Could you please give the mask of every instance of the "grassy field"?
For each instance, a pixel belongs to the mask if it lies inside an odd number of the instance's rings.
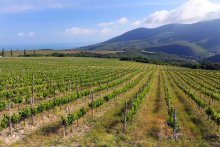
[[[116,51],[87,51],[71,50],[13,50],[11,55],[11,51],[5,51],[5,55],[3,56],[7,57],[11,57],[12,54],[12,57],[24,56],[25,55],[42,55],[46,56],[47,55],[51,55],[55,53],[60,54],[74,54],[83,52],[94,53],[102,55],[109,54],[114,54],[118,52]]]
[[[188,146],[219,146],[220,142],[220,108],[219,104],[220,98],[220,71],[196,70],[171,66],[164,66],[123,61],[119,61],[115,59],[77,58],[47,58],[0,58],[0,146],[77,146]],[[175,141],[173,134],[175,128],[177,137]]]

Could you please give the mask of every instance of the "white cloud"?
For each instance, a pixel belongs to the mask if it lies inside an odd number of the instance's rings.
[[[114,4],[108,3],[106,6],[106,3],[98,2],[93,2],[93,0],[0,0],[0,13],[13,13],[39,10],[44,9],[51,9],[70,8],[77,8],[96,9],[103,9],[101,10],[108,8],[119,8],[128,7],[126,8],[132,7],[130,8],[137,7],[145,7],[151,5],[167,5],[172,4],[174,3],[173,0],[170,2],[137,2],[135,1],[131,3],[125,3],[127,2],[121,3],[121,2]]]
[[[123,17],[124,18],[120,18],[117,22],[122,25],[124,25],[128,23],[129,22],[127,18]]]
[[[209,0],[187,0],[184,4],[179,7],[175,8],[177,9],[168,10],[170,11],[166,10],[158,11],[148,16],[145,21],[146,27],[156,27],[167,24],[174,23],[183,23],[188,24],[211,19],[220,18],[220,3],[216,3],[212,2]]]
[[[124,25],[128,23],[130,21],[125,17],[123,17],[115,21],[105,22],[99,23],[98,26],[101,27],[107,27],[120,25]]]
[[[31,37],[35,35],[35,32],[26,32],[28,33],[22,32],[17,33],[17,36],[20,37]]]
[[[109,34],[113,33],[113,30],[109,28],[103,28],[102,30],[101,28],[101,33],[104,34]]]
[[[25,11],[31,10],[35,9],[35,7],[31,5],[25,4],[21,4],[23,5],[12,5],[8,7],[5,7],[0,10],[0,12],[6,12],[4,13],[10,12],[11,13]]]
[[[72,27],[70,28],[65,30],[66,33],[72,35],[89,35],[94,33],[96,31],[92,29],[91,29],[76,27]]]
[[[111,26],[115,23],[113,22],[101,22],[103,23],[99,23],[98,26],[101,27],[106,27]]]
[[[81,2],[78,0],[65,0],[61,1],[59,0],[28,0],[0,0],[0,13],[13,13],[29,11],[45,9],[57,9],[69,7],[78,6]]]
[[[18,37],[23,37],[24,35],[24,33],[22,32],[20,32],[18,33],[17,34]]]
[[[138,20],[132,23],[132,25],[136,27],[140,26],[142,23],[142,22]]]
[[[34,36],[35,34],[35,32],[29,32],[28,36],[29,35],[30,36]]]

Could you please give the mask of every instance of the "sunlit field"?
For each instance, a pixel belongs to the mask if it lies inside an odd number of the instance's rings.
[[[220,133],[220,109],[219,105],[220,97],[220,71],[195,70],[170,66],[165,66],[123,61],[112,59],[80,58],[0,58],[0,64],[0,141],[2,146],[24,146],[28,144],[33,146],[114,146],[218,146],[220,143],[219,137]]]

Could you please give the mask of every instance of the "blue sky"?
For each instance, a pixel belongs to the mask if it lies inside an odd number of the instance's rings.
[[[76,46],[80,46],[100,42],[121,34],[129,30],[141,27],[145,27],[152,28],[171,23],[192,23],[204,20],[219,18],[220,10],[220,0],[139,0],[0,0],[0,45],[9,48],[23,48],[27,47],[34,48],[70,48]]]

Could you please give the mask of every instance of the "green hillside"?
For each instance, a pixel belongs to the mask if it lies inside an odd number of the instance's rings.
[[[157,46],[147,47],[146,50],[154,52],[164,52],[164,53],[177,55],[183,57],[204,57],[208,55],[208,51],[195,44],[187,42],[171,42],[173,43],[168,43],[159,45]]]
[[[132,30],[101,43],[80,48],[84,50],[111,50],[115,51],[136,50],[146,50],[156,52],[161,52],[176,55],[181,57],[194,59],[198,60],[208,57],[209,53],[216,53],[220,52],[219,49],[220,44],[219,40],[220,36],[220,19],[215,20],[200,22],[193,24],[172,24],[166,25],[156,28],[151,29],[145,28],[140,28]]]

